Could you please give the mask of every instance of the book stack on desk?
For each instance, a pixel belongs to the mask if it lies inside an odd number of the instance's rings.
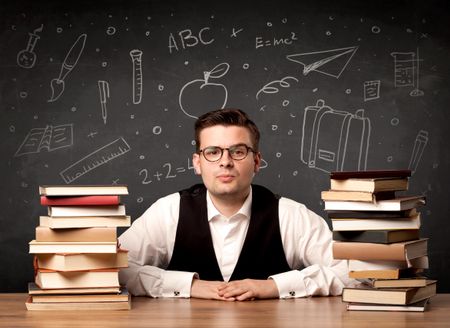
[[[125,214],[125,205],[121,204],[120,197],[129,193],[126,185],[53,186],[43,186],[39,188],[41,205],[48,206],[48,215],[40,217],[39,224],[36,228],[36,238],[29,243],[29,254],[34,254],[35,274],[35,281],[29,284],[29,297],[26,304],[28,310],[121,310],[130,309],[130,296],[125,288],[119,286],[119,269],[128,266],[127,250],[120,249],[117,243],[117,227],[130,227],[131,218]]]
[[[331,172],[330,190],[321,192],[328,216],[331,220],[333,233],[333,258],[348,260],[349,276],[360,281],[360,285],[344,289],[342,297],[349,310],[420,311],[424,310],[428,299],[436,294],[436,281],[430,280],[423,276],[423,271],[428,268],[427,238],[420,238],[419,232],[421,221],[419,207],[425,204],[425,198],[421,196],[407,196],[398,194],[408,190],[409,178],[412,173],[408,170]]]

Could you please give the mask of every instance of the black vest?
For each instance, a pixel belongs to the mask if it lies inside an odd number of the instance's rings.
[[[279,226],[278,209],[279,198],[263,186],[252,185],[252,202],[250,222],[241,253],[230,280],[238,280],[247,278],[256,279],[266,279],[271,275],[290,270],[283,248]],[[200,184],[180,192],[180,212],[172,258],[167,269],[179,271],[197,272],[201,280],[224,281],[215,255],[207,214],[206,187]]]

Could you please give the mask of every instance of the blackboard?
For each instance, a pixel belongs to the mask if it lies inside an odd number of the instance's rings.
[[[262,131],[263,168],[254,181],[269,187],[275,192],[306,204],[311,209],[325,216],[319,192],[329,188],[329,171],[351,169],[412,169],[410,194],[426,194],[428,205],[422,209],[422,236],[429,237],[430,277],[437,279],[439,292],[449,292],[450,227],[448,223],[450,111],[448,7],[445,1],[345,1],[275,1],[241,2],[102,1],[42,2],[2,1],[0,8],[0,76],[1,150],[0,172],[2,187],[0,218],[0,292],[25,292],[27,283],[33,279],[32,257],[28,253],[28,242],[33,238],[39,215],[47,213],[38,200],[38,186],[42,184],[127,184],[131,193],[124,200],[129,214],[135,219],[157,198],[200,181],[192,169],[191,156],[194,150],[193,126],[195,117],[208,110],[227,107],[240,108],[248,112]],[[316,125],[313,114],[328,105],[329,115]]]

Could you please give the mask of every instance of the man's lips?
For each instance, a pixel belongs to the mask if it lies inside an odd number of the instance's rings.
[[[228,182],[233,180],[234,179],[234,175],[228,174],[220,174],[222,175],[218,175],[217,178],[218,179],[223,182]]]

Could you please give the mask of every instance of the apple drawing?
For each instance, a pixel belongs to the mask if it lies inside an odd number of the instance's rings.
[[[189,117],[196,119],[202,114],[211,110],[219,109],[223,109],[227,102],[228,92],[226,88],[223,84],[209,82],[212,79],[218,79],[224,76],[228,71],[230,67],[228,63],[221,63],[215,67],[210,71],[204,71],[204,79],[196,79],[191,81],[184,85],[180,91],[179,98],[179,104],[182,111]]]

